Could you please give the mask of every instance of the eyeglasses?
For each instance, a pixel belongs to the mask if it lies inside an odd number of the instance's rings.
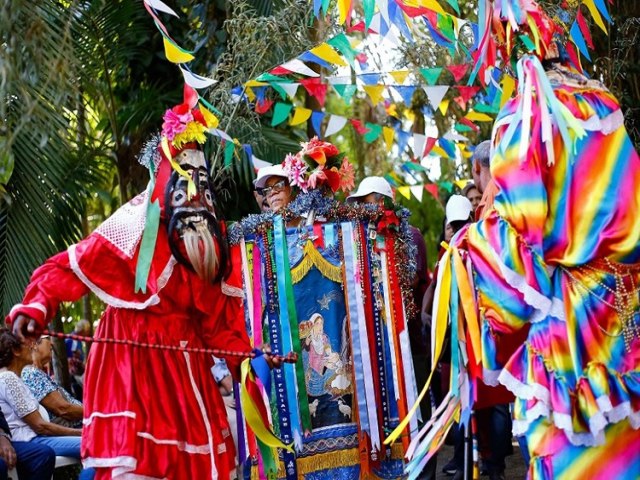
[[[50,335],[41,335],[36,342],[36,344],[38,344],[42,343],[43,340],[49,340],[51,339]]]
[[[264,196],[269,196],[272,192],[275,194],[282,192],[286,186],[288,186],[286,179],[282,179],[271,186],[262,188],[257,192]]]

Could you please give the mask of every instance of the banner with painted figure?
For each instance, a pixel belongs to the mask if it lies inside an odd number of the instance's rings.
[[[292,213],[252,215],[238,225],[229,235],[241,252],[247,311],[254,348],[269,344],[275,353],[294,351],[298,353],[298,362],[272,371],[271,415],[274,431],[284,442],[293,444],[293,451],[278,451],[278,478],[333,479],[373,478],[390,479],[402,477],[404,452],[417,426],[416,419],[405,432],[404,441],[389,448],[383,444],[384,437],[396,427],[417,397],[406,326],[406,308],[412,308],[405,299],[409,298],[412,262],[406,220],[394,212],[383,212],[379,207],[343,205],[327,198],[321,215],[326,221],[294,228],[285,227]],[[261,463],[254,460],[255,475],[270,476]]]

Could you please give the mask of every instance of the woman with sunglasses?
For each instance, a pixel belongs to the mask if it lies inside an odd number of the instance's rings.
[[[43,335],[37,341],[33,348],[32,355],[33,365],[28,365],[22,370],[21,377],[35,398],[48,412],[52,422],[65,426],[75,428],[82,428],[83,405],[61,386],[56,383],[46,371],[50,367],[52,356],[53,346],[49,335]]]
[[[12,440],[17,441],[38,443],[46,445],[53,449],[56,455],[80,459],[81,428],[70,428],[45,420],[40,413],[38,403],[21,378],[22,369],[32,363],[32,352],[34,344],[27,342],[20,342],[16,336],[7,329],[0,329],[0,407],[9,425],[11,432]],[[93,469],[84,469],[79,476],[80,480],[92,479],[94,475]]]

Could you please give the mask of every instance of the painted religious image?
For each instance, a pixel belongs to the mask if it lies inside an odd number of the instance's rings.
[[[325,321],[321,313],[314,313],[309,320],[300,323],[300,336],[302,343],[302,351],[309,406],[313,429],[352,421],[351,420],[352,413],[351,408],[352,391],[346,336],[346,323],[342,321],[341,336],[332,340],[324,328]]]

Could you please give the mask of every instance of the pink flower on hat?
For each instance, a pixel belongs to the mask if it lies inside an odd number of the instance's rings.
[[[290,154],[288,154],[282,164],[283,170],[287,176],[291,185],[293,186],[297,186],[305,192],[308,190],[308,183],[306,177],[308,166],[304,161],[297,156]]]
[[[194,121],[193,113],[188,109],[179,108],[184,105],[180,105],[166,111],[163,117],[162,134],[164,136],[171,142],[177,134],[183,133],[186,129],[187,123]]]

